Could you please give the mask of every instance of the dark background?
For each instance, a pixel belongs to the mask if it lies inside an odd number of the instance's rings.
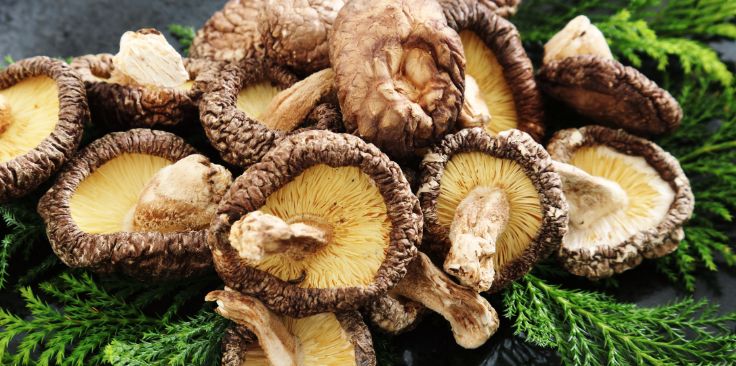
[[[225,1],[171,0],[156,1],[148,0],[0,0],[0,56],[9,55],[16,59],[39,55],[66,57],[91,53],[116,52],[120,36],[124,31],[153,26],[163,31],[173,45],[179,45],[166,31],[169,24],[176,23],[199,28],[212,13],[221,8]],[[486,345],[476,350],[465,350],[456,346],[445,322],[437,316],[429,316],[413,332],[391,339],[387,351],[396,356],[398,363],[413,365],[543,365],[559,363],[553,352],[530,346],[514,335],[508,320],[502,319],[502,328]],[[578,280],[567,285],[607,291],[621,301],[634,302],[645,307],[666,303],[689,294],[671,284],[655,271],[651,263],[646,263],[638,268],[617,277],[620,286],[613,288]],[[721,271],[716,273],[704,272],[699,275],[695,297],[708,299],[720,304],[722,313],[736,310],[736,270],[720,265]],[[0,307],[21,312],[21,304],[16,296],[7,292],[0,292]],[[736,46],[728,41],[714,44],[723,57],[733,63],[736,59]],[[491,299],[496,309],[502,312],[501,294]]]

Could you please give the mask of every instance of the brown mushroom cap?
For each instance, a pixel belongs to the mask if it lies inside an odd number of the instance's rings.
[[[258,31],[258,25],[259,13],[265,4],[265,0],[229,0],[222,9],[214,14],[197,33],[190,48],[190,58],[205,58],[220,61],[235,62],[246,59],[262,59],[264,55],[264,47],[261,35]]]
[[[71,65],[80,75],[86,86],[91,111],[96,120],[107,124],[111,129],[118,130],[140,127],[151,127],[172,126],[182,122],[196,120],[197,114],[197,103],[206,85],[199,76],[219,68],[219,64],[201,59],[184,59],[184,64],[190,76],[190,81],[178,88],[153,88],[135,85],[125,85],[107,81],[110,77],[113,70],[113,55],[109,54],[79,56],[73,60]]]
[[[432,1],[411,0],[391,1],[352,0],[339,11],[333,27],[333,34],[330,38],[330,60],[336,75],[337,92],[347,131],[378,145],[382,150],[394,157],[405,157],[420,153],[452,129],[462,107],[464,82],[464,60],[461,43],[457,34],[448,27],[437,3]]]
[[[444,260],[450,246],[450,226],[441,219],[438,207],[443,189],[442,180],[449,163],[456,157],[474,153],[480,153],[522,170],[537,192],[539,200],[539,227],[528,245],[519,253],[506,254],[508,258],[501,262],[501,253],[508,248],[507,240],[512,240],[511,233],[507,239],[503,235],[512,230],[503,231],[497,243],[495,262],[495,275],[489,292],[496,292],[527,273],[535,263],[549,255],[557,246],[565,232],[567,224],[567,207],[562,194],[560,178],[555,172],[550,158],[546,151],[527,134],[517,130],[509,130],[492,137],[480,128],[464,129],[454,135],[449,135],[426,156],[422,164],[422,179],[418,195],[424,215],[425,237],[431,245],[430,249],[441,256]],[[479,176],[475,186],[464,186],[460,188],[469,192],[477,187],[483,187],[486,179]],[[508,227],[512,227],[514,218],[512,209]],[[509,201],[513,208],[515,198],[509,194]],[[525,221],[518,224],[526,226],[530,223]],[[501,184],[495,181],[491,186]],[[504,178],[499,176],[497,180]]]
[[[358,312],[345,312],[334,314],[322,314],[305,318],[292,320],[292,325],[299,322],[308,323],[316,321],[331,321],[334,316],[344,331],[349,337],[349,341],[354,346],[355,360],[355,365],[364,366],[372,366],[376,364],[375,353],[370,332]],[[225,334],[221,342],[222,352],[221,366],[241,366],[248,365],[250,352],[256,353],[260,362],[262,358],[262,350],[257,345],[257,337],[245,327],[234,323],[226,329]],[[321,366],[329,364],[320,363],[313,366]],[[329,362],[322,358],[321,362]],[[305,362],[305,366],[310,364]]]
[[[694,205],[694,199],[689,182],[676,159],[652,142],[629,134],[621,130],[615,130],[599,126],[588,126],[577,129],[569,129],[558,131],[547,146],[552,159],[577,166],[577,156],[590,147],[603,146],[614,152],[591,156],[593,163],[599,163],[599,169],[593,169],[589,166],[578,166],[592,175],[610,179],[616,179],[599,173],[603,171],[616,171],[621,179],[635,179],[636,171],[631,170],[623,171],[613,169],[610,163],[603,159],[619,154],[643,158],[662,180],[668,183],[673,192],[672,202],[663,218],[653,227],[643,229],[622,241],[599,246],[585,246],[572,248],[564,239],[558,254],[564,266],[574,274],[591,278],[607,277],[637,266],[645,258],[654,258],[663,256],[675,250],[684,236],[683,225],[691,216]],[[641,190],[643,185],[651,184],[652,179],[648,178],[646,182],[618,182],[625,191]],[[572,224],[567,232],[569,236],[574,230]],[[610,232],[619,229],[614,226],[606,230]],[[637,203],[633,199],[629,197],[628,202]]]
[[[335,17],[344,4],[344,0],[265,0],[260,16],[259,31],[262,35],[267,57],[296,71],[311,73],[330,66],[328,39]]]
[[[62,61],[43,57],[35,57],[14,62],[6,69],[0,72],[0,95],[5,101],[7,109],[1,112],[12,121],[0,121],[0,152],[0,202],[25,195],[49,178],[76,151],[81,139],[84,125],[89,121],[89,113],[84,86],[78,75]],[[30,120],[39,117],[34,114],[30,117],[20,117],[15,114],[20,111],[27,115],[26,109],[38,113],[45,108],[49,108],[49,132],[32,135],[27,134],[33,130],[33,125],[48,121]],[[49,97],[56,105],[49,106],[30,105],[26,106],[22,103],[40,103],[48,91]],[[28,151],[3,151],[17,142]],[[16,129],[21,125],[22,130]]]
[[[441,0],[441,4],[449,26],[462,35],[467,64],[464,72],[477,80],[490,77],[493,72],[492,64],[496,62],[500,66],[506,85],[494,84],[480,87],[481,94],[489,94],[484,97],[489,105],[491,120],[486,129],[490,132],[496,133],[503,129],[499,125],[498,119],[515,120],[516,126],[512,127],[528,133],[536,140],[540,141],[545,131],[543,106],[541,94],[535,80],[533,66],[523,47],[520,35],[513,24],[498,14],[499,4],[502,8],[507,5],[518,4],[518,1],[482,1],[460,0]],[[494,115],[494,99],[503,102],[502,95],[506,89],[510,90],[515,108],[516,116],[508,115],[507,111]],[[497,61],[491,62],[483,55],[473,55],[468,48],[474,43],[473,35],[478,37]],[[497,121],[494,125],[494,117]]]
[[[256,116],[252,116],[245,112],[245,107],[238,105],[244,100],[257,105],[251,108],[265,108],[269,101],[262,98],[239,97],[240,93],[250,87],[258,88],[261,82],[271,83],[266,88],[276,88],[265,97],[272,98],[276,91],[290,87],[298,81],[297,77],[285,69],[267,62],[246,60],[239,64],[226,65],[218,74],[207,74],[213,78],[205,81],[210,86],[201,99],[199,105],[201,123],[209,140],[225,161],[236,166],[247,167],[259,161],[268,150],[288,133],[284,131],[272,129],[258,121]],[[322,103],[317,105],[307,118],[306,124],[319,128],[341,128],[339,110],[331,103]]]
[[[385,293],[405,275],[407,265],[414,256],[421,236],[421,217],[419,205],[398,165],[392,162],[374,146],[366,143],[354,136],[314,130],[287,137],[265,156],[262,161],[252,166],[241,176],[237,178],[220,204],[217,217],[210,228],[209,242],[212,249],[216,269],[227,286],[256,297],[277,313],[292,316],[303,316],[324,312],[355,310],[370,299]],[[281,190],[317,168],[333,167],[335,172],[344,171],[346,166],[357,168],[356,173],[376,188],[386,209],[381,227],[385,227],[383,258],[375,262],[376,267],[361,272],[373,275],[345,279],[343,287],[302,287],[320,281],[319,272],[302,272],[302,281],[290,282],[264,270],[246,265],[230,242],[229,237],[233,224],[249,213],[264,208],[270,196],[280,194]],[[360,184],[347,182],[348,190],[343,195],[331,188],[324,192],[317,187],[314,194],[303,193],[291,198],[317,197],[308,207],[325,207],[336,216],[332,218],[347,228],[362,221],[359,211],[364,206],[346,207],[335,201],[342,195],[366,197],[367,191],[353,192]],[[365,262],[367,253],[354,256],[337,254],[331,241],[325,249],[334,250],[329,257],[319,257],[324,267],[327,260],[341,260],[347,269]],[[288,205],[298,205],[301,200],[290,200]],[[345,235],[362,235],[348,230]],[[288,222],[290,217],[280,217]]]
[[[147,232],[114,232],[97,234],[86,232],[75,221],[75,208],[71,203],[80,186],[99,169],[117,158],[139,154],[152,157],[151,159],[164,158],[163,164],[172,163],[196,152],[184,140],[170,133],[141,129],[134,129],[130,131],[111,133],[93,142],[73,158],[65,167],[53,186],[39,201],[38,211],[45,223],[48,237],[54,251],[62,261],[71,267],[81,267],[104,273],[119,271],[138,278],[156,278],[192,275],[212,266],[206,242],[206,230],[171,233]],[[121,195],[125,192],[111,192],[110,195]],[[124,180],[121,176],[112,180]],[[151,170],[151,176],[156,170]]]
[[[462,23],[462,19],[469,19],[477,16],[478,8],[483,7],[489,9],[494,13],[502,17],[507,18],[515,14],[522,0],[438,0],[442,7],[446,17],[448,18],[448,23]]]
[[[658,135],[673,131],[679,126],[682,116],[682,109],[674,97],[634,68],[623,65],[617,61],[591,55],[582,55],[551,62],[543,66],[539,74],[540,85],[546,94],[569,105],[579,113],[597,122],[619,127],[637,135]]]

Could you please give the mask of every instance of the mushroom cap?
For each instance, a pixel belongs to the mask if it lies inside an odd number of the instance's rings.
[[[44,57],[33,57],[13,63],[0,73],[0,93],[29,78],[40,77],[47,77],[53,80],[57,88],[58,106],[58,119],[52,131],[24,154],[15,156],[8,160],[4,158],[0,159],[0,202],[25,195],[45,181],[65,163],[75,152],[81,140],[84,125],[89,121],[89,113],[84,85],[76,72],[62,61]],[[0,131],[0,144],[6,144],[2,136]]]
[[[591,55],[582,55],[551,62],[543,66],[539,73],[540,86],[546,94],[569,105],[579,113],[597,122],[622,128],[631,133],[648,136],[668,133],[678,128],[682,117],[682,109],[674,97],[634,68],[623,65],[617,61]]]
[[[433,1],[407,0],[398,1],[384,0],[354,0],[347,3],[339,12],[333,27],[333,34],[330,38],[330,60],[335,73],[335,83],[346,130],[375,144],[392,157],[403,158],[418,155],[453,129],[462,106],[464,82],[464,59],[459,35],[447,26],[438,4]]]
[[[98,54],[78,57],[73,60],[71,65],[80,75],[86,87],[91,111],[96,121],[101,121],[114,130],[124,130],[130,128],[172,126],[182,122],[196,120],[197,112],[197,103],[202,93],[206,89],[207,85],[199,76],[218,68],[220,64],[202,59],[184,59],[184,64],[193,83],[188,83],[176,88],[152,88],[136,85],[128,85],[106,82],[113,70],[113,54]]]
[[[264,4],[260,16],[259,30],[262,35],[267,57],[296,71],[309,73],[330,67],[328,38],[331,32],[332,25],[338,12],[344,4],[344,0],[263,0]]]
[[[335,317],[341,327],[348,337],[350,342],[354,346],[355,360],[355,365],[366,366],[376,366],[375,352],[373,347],[371,335],[368,328],[363,321],[360,313],[352,311],[333,314],[321,314],[313,316],[315,319],[305,318],[292,320],[292,324],[294,323],[308,321],[319,321],[323,324],[332,320],[327,318]],[[225,330],[225,334],[221,342],[222,354],[221,366],[242,366],[248,364],[248,352],[261,351],[253,345],[257,345],[257,337],[244,326],[236,324],[233,324]]]
[[[93,142],[77,154],[65,167],[52,187],[39,201],[38,211],[45,223],[48,238],[55,253],[67,266],[86,268],[102,273],[119,272],[143,279],[171,278],[195,274],[211,267],[211,258],[206,241],[206,230],[170,233],[148,232],[119,232],[96,234],[85,232],[74,219],[73,208],[70,202],[82,183],[106,163],[125,154],[142,154],[165,159],[172,163],[194,153],[194,149],[177,136],[170,133],[145,129],[134,129],[129,131],[111,133]]]
[[[448,20],[448,23],[462,23],[464,19],[470,19],[477,16],[478,8],[485,8],[489,9],[494,13],[502,17],[507,18],[515,14],[522,0],[437,0],[443,8],[444,13]]]
[[[496,266],[496,272],[489,293],[497,292],[527,273],[535,263],[549,255],[558,245],[566,231],[567,223],[567,206],[562,192],[560,178],[554,170],[549,154],[527,134],[518,130],[505,131],[496,136],[491,136],[481,128],[463,129],[455,134],[449,135],[426,155],[422,165],[422,178],[418,195],[424,216],[424,233],[432,252],[444,258],[450,245],[449,236],[450,227],[441,223],[438,211],[438,203],[442,189],[441,181],[449,162],[458,154],[478,152],[482,154],[516,163],[530,180],[538,194],[539,200],[541,223],[533,239],[523,251],[508,262]],[[502,238],[497,244],[497,254],[503,250]],[[476,187],[465,187],[470,191]]]
[[[545,131],[543,104],[541,94],[536,82],[532,63],[523,47],[520,34],[513,24],[497,13],[500,4],[518,4],[520,1],[483,1],[461,0],[441,0],[441,4],[449,26],[458,32],[469,31],[478,36],[495,57],[500,65],[507,85],[511,92],[515,104],[517,124],[516,128],[529,134],[537,141],[541,141]],[[465,73],[478,79],[478,75],[472,75],[471,55],[466,50],[465,54],[467,62]],[[493,110],[491,110],[491,125],[493,125]]]
[[[384,294],[405,275],[407,266],[414,256],[422,234],[421,214],[418,201],[412,193],[398,165],[391,161],[374,146],[351,135],[331,133],[327,131],[313,130],[290,136],[283,140],[258,163],[253,165],[241,176],[235,180],[230,190],[221,201],[217,217],[212,223],[208,238],[217,271],[227,286],[245,294],[254,296],[275,312],[285,315],[299,317],[324,312],[333,312],[357,309],[376,296]],[[228,240],[232,225],[244,215],[263,208],[270,196],[314,167],[356,167],[376,189],[385,203],[388,229],[383,259],[377,269],[371,268],[369,272],[374,272],[368,284],[358,284],[357,280],[345,281],[347,285],[340,287],[305,287],[284,280],[268,272],[245,264]],[[338,255],[333,253],[330,257],[357,266],[356,260],[364,260],[364,254],[353,256]],[[320,194],[320,200],[331,200],[336,195]],[[342,213],[337,219],[342,220],[347,211],[342,208]],[[349,209],[354,212],[362,207],[356,206]],[[330,204],[322,202],[318,204],[330,208]],[[355,192],[349,191],[349,195],[355,196]]]
[[[597,146],[605,146],[620,154],[643,158],[674,191],[674,198],[664,218],[653,227],[642,230],[623,241],[602,247],[590,248],[571,248],[564,240],[558,251],[558,256],[567,270],[574,274],[591,278],[604,278],[637,266],[645,258],[657,258],[674,251],[684,236],[683,226],[690,217],[694,207],[694,199],[688,179],[681,168],[677,159],[652,142],[632,135],[623,131],[593,125],[575,129],[567,129],[559,131],[552,138],[548,146],[548,150],[552,158],[563,163],[570,163],[582,148]],[[572,226],[567,232],[572,232]]]
[[[244,59],[243,63],[226,65],[218,74],[207,74],[213,78],[205,81],[209,86],[199,102],[200,120],[206,135],[212,145],[226,162],[244,168],[257,162],[281,139],[290,133],[273,129],[259,122],[256,117],[249,115],[238,107],[239,95],[243,89],[263,81],[269,82],[278,89],[286,89],[298,81],[296,76],[284,68],[268,62]],[[340,114],[336,106],[331,103],[322,103],[317,106],[307,118],[307,123],[317,128],[341,128]]]
[[[262,59],[264,55],[264,47],[261,35],[258,30],[259,13],[265,4],[265,0],[229,0],[224,6],[222,10],[216,12],[197,33],[192,42],[189,52],[191,58],[205,58],[220,61],[235,62],[245,59]]]

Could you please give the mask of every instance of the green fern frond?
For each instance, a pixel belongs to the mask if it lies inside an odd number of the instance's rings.
[[[42,242],[45,234],[43,224],[40,219],[31,206],[19,204],[7,204],[0,207],[0,218],[5,228],[3,236],[0,242],[0,289],[4,288],[8,279],[8,269],[11,260],[11,256],[20,249],[30,250],[36,243]]]
[[[195,36],[195,29],[190,26],[186,26],[178,24],[171,24],[167,27],[171,35],[176,38],[180,45],[183,50],[183,55],[188,55],[190,47]]]
[[[668,305],[651,308],[642,308],[632,304],[620,303],[601,293],[565,289],[548,283],[530,274],[507,290],[504,295],[507,317],[514,320],[515,333],[524,335],[527,340],[538,345],[557,349],[564,364],[587,365],[659,365],[701,363],[708,364],[736,364],[736,335],[731,331],[736,321],[736,312],[719,316],[716,305],[709,305],[706,300],[696,301],[688,298]]]

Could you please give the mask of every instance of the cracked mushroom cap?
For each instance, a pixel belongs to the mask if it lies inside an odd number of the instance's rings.
[[[325,70],[299,82],[296,76],[285,69],[267,62],[246,60],[239,64],[226,65],[213,79],[205,81],[211,86],[203,95],[199,105],[201,122],[208,139],[225,161],[236,166],[247,167],[257,162],[280,140],[291,133],[296,132],[296,127],[337,130],[341,129],[340,114],[334,102],[329,102],[332,88],[331,70]]]
[[[426,156],[422,164],[422,179],[418,195],[424,215],[425,235],[434,251],[445,261],[444,269],[459,278],[466,278],[464,263],[480,260],[480,278],[473,279],[472,284],[477,290],[498,291],[528,272],[534,264],[552,252],[560,242],[567,226],[567,207],[562,194],[560,178],[555,172],[548,153],[527,134],[517,130],[507,130],[493,137],[478,127],[449,135]],[[475,243],[487,248],[483,257],[466,260],[459,256],[458,267],[452,258],[454,253],[462,254],[464,245],[470,245],[468,250],[475,250]]]
[[[259,14],[266,2],[265,0],[229,0],[222,9],[214,14],[197,33],[192,42],[189,52],[191,58],[203,58],[220,61],[236,62],[246,59],[262,59],[264,55],[264,47],[262,37],[258,30]]]
[[[507,18],[515,14],[522,0],[437,0],[442,6],[449,23],[452,23],[453,21],[457,23],[459,19],[466,19],[475,17],[479,7],[484,7],[490,10],[494,13],[502,17]]]
[[[45,223],[47,235],[54,251],[62,261],[71,267],[87,268],[103,273],[119,271],[143,279],[191,275],[211,267],[211,258],[206,242],[206,229],[181,232],[135,232],[125,231],[125,225],[147,183],[161,170],[196,152],[178,136],[169,133],[144,129],[134,129],[124,132],[111,133],[93,142],[74,157],[65,167],[52,187],[40,200],[38,210]]]
[[[25,195],[47,180],[76,151],[81,139],[84,125],[89,119],[89,112],[85,95],[84,85],[77,74],[63,62],[45,57],[34,57],[13,63],[0,73],[0,202]]]
[[[197,77],[210,69],[219,67],[219,64],[204,60],[184,60],[158,30],[151,28],[145,28],[134,32],[126,32],[122,35],[118,53],[113,56],[108,54],[82,56],[73,61],[72,65],[80,74],[86,86],[92,112],[96,120],[101,120],[114,129],[128,129],[132,127],[150,127],[175,125],[185,120],[196,119],[196,103],[206,85]]]
[[[370,333],[358,312],[323,313],[301,318],[281,317],[268,312],[257,300],[228,290],[211,293],[207,300],[218,300],[217,312],[237,322],[226,329],[221,345],[222,351],[221,366],[236,366],[275,365],[277,360],[285,364],[304,366],[341,366],[345,365],[374,366],[376,361]],[[272,322],[270,329],[255,329],[264,325],[266,320],[254,320],[255,315]],[[277,352],[272,345],[279,344],[286,346],[287,352]],[[289,352],[289,345],[296,342],[295,352]],[[283,357],[285,353],[296,357]],[[259,340],[257,332],[262,333]]]
[[[540,91],[535,81],[533,66],[522,45],[520,36],[515,26],[496,12],[508,3],[519,2],[454,0],[441,0],[441,4],[449,25],[460,34],[466,60],[465,75],[466,81],[465,98],[470,101],[477,100],[477,105],[472,106],[476,115],[489,115],[490,119],[485,118],[468,123],[460,120],[461,127],[483,127],[488,132],[493,134],[510,129],[518,129],[528,133],[538,142],[543,137],[545,129],[543,104]]]
[[[264,4],[260,16],[259,31],[262,35],[266,56],[278,63],[298,72],[312,73],[330,66],[328,38],[338,12],[344,4],[344,0],[261,0]]]
[[[288,137],[235,181],[222,201],[210,230],[209,241],[218,273],[228,287],[256,297],[277,313],[299,317],[324,312],[355,310],[372,298],[385,293],[405,275],[407,265],[414,256],[421,237],[421,216],[419,205],[398,165],[392,162],[374,146],[354,136],[314,130]]]
[[[682,110],[676,99],[668,92],[634,68],[623,65],[614,59],[603,34],[587,17],[581,15],[572,20],[545,45],[544,64],[539,73],[540,86],[546,94],[568,105],[581,114],[601,124],[622,128],[631,133],[647,136],[663,134],[675,130],[679,125],[682,118]]]
[[[330,60],[335,73],[337,92],[347,131],[375,144],[392,157],[401,158],[421,155],[423,151],[452,130],[462,107],[465,61],[459,36],[448,27],[438,4],[433,1],[411,0],[393,1],[352,0],[339,11],[333,27],[333,34],[330,38]]]
[[[557,132],[548,145],[548,150],[553,159],[577,167],[592,176],[602,178],[613,183],[624,192],[624,197],[617,196],[610,202],[596,202],[596,212],[592,213],[587,209],[575,214],[574,203],[586,193],[579,185],[577,189],[567,187],[563,178],[563,189],[571,206],[569,228],[558,253],[563,265],[574,274],[594,278],[607,277],[634,267],[645,258],[657,258],[674,251],[684,236],[683,225],[691,216],[694,204],[694,199],[688,179],[675,158],[650,141],[620,131],[598,126],[587,126],[579,129],[568,129]]]

